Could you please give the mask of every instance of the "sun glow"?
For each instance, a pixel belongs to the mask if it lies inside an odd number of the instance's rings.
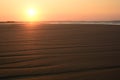
[[[29,10],[28,8],[26,14],[27,12],[26,16],[27,14],[27,21],[34,22],[34,21],[38,21],[39,16],[37,15],[39,15],[37,10],[33,8],[29,8]]]
[[[33,17],[36,16],[36,10],[34,9],[29,9],[28,11],[28,15],[29,17]]]

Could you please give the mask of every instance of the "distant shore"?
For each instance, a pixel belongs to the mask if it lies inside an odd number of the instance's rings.
[[[118,20],[114,21],[47,21],[33,22],[29,22],[25,21],[27,22],[24,22],[20,21],[22,22],[18,21],[1,21],[0,24],[9,24],[7,23],[14,24],[23,24],[32,23],[45,24],[104,24],[108,25],[106,24],[111,25],[120,25],[120,21]]]

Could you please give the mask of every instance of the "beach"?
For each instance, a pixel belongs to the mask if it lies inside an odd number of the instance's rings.
[[[0,80],[120,80],[120,25],[116,25],[96,24],[35,24],[19,24],[13,23],[15,24],[9,24],[1,23],[0,26]]]

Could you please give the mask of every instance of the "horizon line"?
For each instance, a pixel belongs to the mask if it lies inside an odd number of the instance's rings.
[[[120,22],[120,20],[65,20],[61,21],[63,20],[58,20],[54,21],[54,20],[49,21],[45,20],[47,21],[32,21],[35,22],[93,22],[91,21],[98,22],[107,21],[111,21]],[[8,20],[4,21],[0,21],[0,23],[4,22],[2,23],[8,23],[6,22],[10,23],[23,22],[32,22],[30,21],[17,21],[11,20]]]

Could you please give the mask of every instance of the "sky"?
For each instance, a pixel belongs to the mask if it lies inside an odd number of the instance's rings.
[[[0,21],[29,21],[31,18],[31,20],[42,21],[76,21],[85,21],[104,20],[120,20],[120,0],[0,0]],[[37,13],[33,16],[31,16],[29,12],[28,14],[27,11],[30,9],[34,9],[32,10],[36,12]]]

